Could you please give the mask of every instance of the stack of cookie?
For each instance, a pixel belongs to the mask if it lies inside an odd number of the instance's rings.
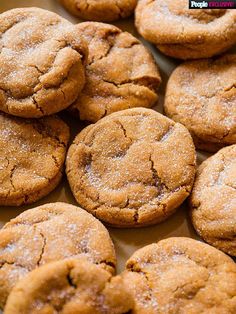
[[[0,306],[6,314],[34,313],[99,314],[232,313],[236,313],[236,264],[226,253],[236,257],[236,56],[232,53],[210,59],[201,59],[218,55],[236,43],[236,13],[232,10],[188,10],[185,1],[153,0],[127,1],[88,1],[62,0],[63,5],[76,16],[97,22],[85,22],[74,25],[56,14],[37,8],[14,9],[0,15],[0,206],[20,206],[33,203],[50,193],[61,181],[65,165],[67,178],[75,200],[82,208],[63,203],[52,203],[27,210],[6,224],[0,231]],[[109,226],[124,228],[149,226],[164,221],[189,197],[190,216],[197,233],[210,245],[188,238],[170,238],[147,246],[137,251],[128,261],[122,274],[115,276],[116,254],[109,233],[100,220]],[[143,44],[129,33],[109,24],[105,24],[97,21],[111,21],[128,16],[135,10],[135,23],[140,34],[168,56],[183,59],[200,59],[180,64],[168,80],[164,103],[165,116],[151,109],[157,102],[161,77],[153,56]],[[84,128],[75,138],[67,151],[70,138],[70,129],[61,117],[54,115],[64,110],[81,120],[94,123]],[[215,153],[196,169],[196,148]]]

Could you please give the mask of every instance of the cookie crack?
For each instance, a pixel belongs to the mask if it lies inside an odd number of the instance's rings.
[[[41,261],[42,261],[45,250],[46,244],[47,244],[47,240],[43,233],[41,232],[39,233],[43,240],[43,243],[40,255],[38,260],[36,264],[38,265],[36,266],[40,266]]]
[[[159,140],[161,142],[162,142],[168,139],[170,135],[174,132],[175,126],[176,125],[171,125],[167,131],[168,132],[165,132]]]
[[[6,261],[0,261],[0,269],[4,267],[6,264],[9,265],[15,266],[20,268],[25,269],[29,271],[31,270],[25,266],[24,266],[19,263],[13,262],[9,262],[5,260]]]
[[[44,115],[44,111],[40,105],[38,103],[35,97],[37,96],[32,95],[31,98],[37,110],[41,112],[42,115]]]
[[[150,168],[152,172],[153,182],[154,180],[154,186],[158,188],[158,195],[159,195],[165,190],[167,191],[165,192],[170,192],[170,190],[166,184],[162,182],[162,181],[159,175],[158,174],[157,170],[155,168],[154,160],[152,158],[152,154],[151,152],[149,159],[150,164],[151,162],[151,168]]]
[[[112,49],[115,45],[115,38],[121,33],[118,30],[115,32],[111,30],[101,39],[103,40],[107,40],[109,44],[109,47],[105,53],[105,54],[100,57],[101,58],[95,59],[93,58],[90,63],[88,63],[87,67],[89,70],[89,66],[90,66],[99,61],[100,61],[105,58],[109,55]],[[94,39],[96,37],[97,33],[96,31],[94,35],[92,38]]]
[[[104,82],[112,85],[119,89],[120,88],[121,88],[128,85],[132,85],[137,86],[144,87],[150,90],[155,93],[156,93],[157,88],[158,88],[157,84],[148,83],[147,80],[148,77],[144,77],[142,78],[132,79],[128,79],[123,81],[119,83],[113,82],[115,81],[111,81],[102,78],[103,83]],[[153,87],[155,84],[155,88]]]
[[[48,127],[45,126],[43,122],[38,119],[38,120],[33,123],[32,126],[35,130],[38,133],[44,138],[48,137],[54,139],[60,145],[66,148],[67,146],[65,142],[61,141],[59,137],[54,134],[52,130]],[[31,121],[28,122],[31,123]]]
[[[69,286],[76,290],[77,289],[77,285],[74,283],[72,275],[71,276],[72,269],[70,269],[69,272],[66,277],[67,281]]]
[[[17,190],[16,189],[14,185],[13,180],[14,172],[16,171],[17,167],[17,165],[14,165],[10,172],[10,183],[13,188],[13,190]]]

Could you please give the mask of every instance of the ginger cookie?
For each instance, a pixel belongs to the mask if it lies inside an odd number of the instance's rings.
[[[236,256],[236,144],[222,149],[217,153],[202,163],[197,172],[196,179],[190,200],[192,222],[197,232],[206,242],[231,255]]]
[[[84,88],[78,98],[70,108],[71,111],[79,116],[81,120],[86,120],[94,122],[113,112],[134,107],[151,107],[156,103],[158,98],[157,91],[161,81],[160,75],[158,69],[152,56],[140,41],[130,34],[122,31],[115,26],[101,23],[92,22],[78,23],[78,29],[84,37],[89,49],[88,63],[86,67],[86,83]]]
[[[38,200],[52,191],[57,186],[61,179],[64,166],[67,145],[69,140],[69,129],[65,123],[59,118],[55,116],[46,117],[39,119],[25,119],[14,117],[1,113],[0,116],[0,205],[15,206],[32,203]]]
[[[126,286],[133,295],[135,302],[133,314],[171,314],[175,313],[184,314],[186,313],[197,314],[201,313],[206,314],[212,313],[227,314],[232,314],[236,313],[236,265],[232,259],[225,254],[208,245],[190,238],[178,237],[174,238],[169,238],[147,246],[135,252],[126,265],[127,271],[123,273]]]
[[[236,54],[229,54],[215,59],[198,60],[184,63],[175,69],[168,81],[164,109],[166,114],[172,119],[185,125],[192,135],[196,146],[200,149],[212,152],[216,151],[224,146],[236,143]]]
[[[101,266],[114,273],[116,261],[113,244],[105,227],[95,218],[81,208],[64,203],[51,203],[28,210],[6,224],[0,231],[0,307],[4,306],[8,295],[18,280],[37,267],[47,263],[73,257],[81,257]]]
[[[118,276],[114,277],[107,271],[98,266],[79,259],[68,259],[47,264],[32,271],[21,280],[17,284],[13,289],[8,299],[4,312],[6,314],[21,314],[19,313],[30,314],[59,313],[66,314],[70,313],[83,314],[124,314],[131,310],[133,305],[133,300],[131,295],[125,285],[122,277]]]
[[[102,119],[95,124],[87,127],[76,137],[68,152],[66,164],[66,171],[70,186],[75,198],[80,205],[98,218],[111,225],[118,227],[135,227],[153,224],[162,221],[172,214],[179,205],[184,201],[191,191],[195,173],[195,151],[191,136],[185,127],[150,109],[138,108],[120,111]]]
[[[110,22],[124,18],[130,16],[133,12],[137,3],[137,0],[79,0],[60,0],[63,6],[72,14],[86,20]]]
[[[52,114],[60,111],[66,108],[74,102],[84,85],[85,81],[84,65],[88,48],[81,38],[74,25],[54,13],[37,8],[18,8],[0,14],[0,110],[13,115],[28,118],[36,118]]]
[[[147,40],[155,44],[160,51],[169,56],[182,59],[187,59],[208,58],[221,53],[233,46],[236,42],[236,11],[231,9],[189,9],[187,0],[139,0],[136,10],[136,26],[140,34]]]

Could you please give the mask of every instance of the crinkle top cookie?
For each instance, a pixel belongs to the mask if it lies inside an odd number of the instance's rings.
[[[91,22],[79,23],[77,29],[80,30],[81,34],[88,45],[89,50],[88,63],[86,67],[86,83],[84,89],[70,109],[79,115],[80,119],[95,122],[101,118],[113,112],[134,107],[152,107],[156,102],[158,97],[157,91],[161,81],[160,74],[153,58],[146,48],[133,36],[127,32],[123,32],[115,26],[102,23]]]
[[[236,143],[236,54],[227,54],[218,58],[202,60],[198,60],[184,63],[175,69],[168,82],[167,87],[164,108],[167,115],[174,120],[185,125],[192,135],[196,145],[198,148],[209,151],[215,151],[224,146]]]
[[[65,158],[67,146],[69,139],[69,128],[61,119],[55,116],[46,117],[39,119],[24,119],[7,115],[1,112],[0,117],[0,205],[18,206],[31,203],[46,195],[54,189],[61,179]]]
[[[100,222],[87,212],[78,207],[63,203],[57,202],[43,205],[26,211],[6,224],[0,231],[0,307],[3,307],[9,293],[16,283],[19,280],[31,271],[38,267],[48,263],[72,257],[76,258],[79,257],[88,260],[93,263],[97,264],[111,272],[114,272],[116,261],[114,247],[107,230]]]
[[[197,172],[196,178],[190,200],[192,221],[196,230],[207,242],[229,254],[236,256],[236,144],[222,149],[217,153],[202,163]]]
[[[82,41],[80,36],[75,27],[70,23],[56,14],[48,11],[37,8],[20,8],[5,12],[0,15],[0,110],[17,116],[29,118],[39,117],[51,114],[62,110],[69,106],[77,97],[85,82],[84,71],[84,62],[86,58],[87,50],[86,44]]]
[[[133,294],[135,305],[133,313],[138,314],[169,314],[178,313],[183,314],[187,313],[196,314],[234,314],[236,311],[236,265],[232,259],[225,254],[214,248],[208,245],[190,238],[178,237],[174,238],[169,238],[147,246],[135,252],[127,262],[126,266],[127,270],[124,274],[126,285]]]
[[[137,0],[60,0],[66,9],[74,15],[86,20],[90,20],[99,21],[109,22],[113,21],[130,16],[132,14],[137,3]]]
[[[80,205],[100,219],[108,223],[119,227],[148,225],[164,220],[179,206],[190,193],[195,173],[195,149],[190,135],[185,127],[150,109],[137,108],[120,111],[102,119],[95,124],[87,127],[76,137],[68,152],[66,166],[67,175],[73,194]]]
[[[119,276],[113,277],[111,274],[100,267],[80,259],[67,259],[62,261],[50,263],[39,268],[33,271],[20,281],[17,284],[11,293],[4,311],[5,314],[17,314],[21,313],[28,314],[43,314],[48,313],[75,314],[125,314],[133,307],[133,301],[131,295],[124,283],[123,278]]]
[[[171,56],[183,59],[210,57],[227,49],[236,43],[236,14],[235,10],[229,9],[188,9],[189,2],[185,0],[139,0],[136,10],[136,25],[138,30],[143,37],[157,45],[160,50]]]

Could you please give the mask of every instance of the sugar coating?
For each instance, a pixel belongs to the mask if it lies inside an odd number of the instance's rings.
[[[211,151],[215,151],[224,146],[236,143],[236,56],[232,54],[228,54],[214,59],[200,60],[184,63],[175,69],[168,82],[164,107],[165,113],[172,119],[185,125],[189,130],[192,135],[196,145],[200,149]]]
[[[236,256],[236,172],[236,144],[222,149],[216,154],[204,161],[198,169],[196,178],[190,200],[192,222],[199,235],[203,237],[207,242],[216,247],[231,255]]]
[[[57,117],[47,117],[37,120],[23,119],[6,115],[3,113],[0,114],[0,205],[5,205],[18,206],[31,203],[46,195],[54,189],[61,180],[66,151],[69,138],[69,129],[65,123]]]
[[[180,205],[189,194],[193,183],[195,171],[195,149],[190,134],[182,125],[177,124],[153,110],[140,108],[138,109],[130,109],[113,114],[84,129],[75,139],[68,152],[66,167],[67,176],[73,193],[77,201],[87,210],[106,222],[116,226],[138,226],[155,223],[165,219]]]
[[[112,275],[101,267],[80,259],[69,259],[64,261],[55,262],[45,265],[33,271],[23,278],[13,289],[9,297],[5,308],[4,313],[9,314],[25,313],[32,314],[37,310],[37,314],[50,313],[79,313],[83,314],[87,313],[96,314],[121,314],[126,313],[132,309],[133,303],[130,293],[126,287],[123,280],[120,276],[112,277]]]
[[[0,306],[3,307],[9,293],[19,279],[32,270],[47,263],[72,257],[78,257],[99,265],[106,269],[110,272],[114,272],[116,261],[114,248],[108,232],[102,224],[90,214],[78,207],[63,203],[51,203],[26,211],[5,225],[0,231]]]
[[[234,10],[226,9],[198,9],[190,10],[185,0],[140,0],[135,11],[135,24],[140,34],[146,39],[154,43],[164,53],[170,56],[182,59],[192,59],[212,57],[214,55],[219,54],[226,50],[235,44],[236,40],[236,14]]]
[[[5,112],[17,116],[28,118],[40,117],[61,111],[70,105],[77,97],[84,84],[84,62],[86,58],[87,49],[73,25],[54,13],[37,8],[20,8],[5,12],[0,15],[0,109]]]
[[[163,313],[167,314],[180,313],[191,313],[195,314],[202,313],[222,313],[233,314],[236,310],[236,266],[233,260],[223,253],[208,245],[192,239],[179,237],[180,238],[169,238],[147,246],[135,252],[127,262],[126,266],[126,270],[122,275],[125,281],[127,287],[132,294],[135,301],[133,313],[152,314]]]
[[[68,11],[74,15],[86,20],[100,21],[107,22],[111,22],[123,18],[130,16],[133,12],[137,3],[137,0],[78,0],[60,0],[60,1]]]
[[[88,45],[89,50],[88,63],[86,67],[86,83],[84,88],[78,98],[69,109],[72,112],[79,115],[80,119],[95,122],[107,115],[120,110],[136,107],[152,107],[156,102],[158,98],[158,93],[157,91],[161,81],[160,74],[153,58],[144,46],[133,36],[127,32],[123,32],[115,26],[102,23],[88,22],[78,24],[77,29],[81,34]]]

